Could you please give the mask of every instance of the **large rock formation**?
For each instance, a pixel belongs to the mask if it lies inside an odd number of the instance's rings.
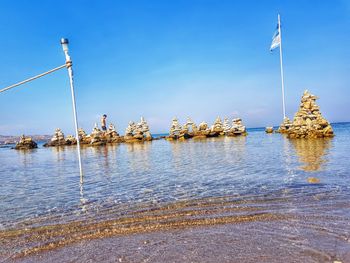
[[[53,136],[49,142],[43,145],[45,147],[59,146],[63,146],[67,144],[63,133],[60,128],[57,128]]]
[[[20,140],[16,145],[14,148],[17,150],[25,150],[37,148],[37,143],[32,140],[33,139],[29,137],[25,137],[23,134],[20,138]]]
[[[292,123],[290,127],[286,131],[288,138],[314,138],[333,137],[334,135],[332,128],[329,122],[324,118],[320,112],[320,109],[316,102],[317,97],[311,94],[306,90],[303,94],[298,112],[295,115]]]

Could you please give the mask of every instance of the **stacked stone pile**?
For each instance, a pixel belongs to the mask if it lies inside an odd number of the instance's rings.
[[[289,128],[292,126],[292,123],[288,117],[285,117],[277,132],[285,134],[288,133]]]
[[[76,138],[72,135],[68,135],[65,140],[67,146],[68,145],[73,145],[77,144],[77,142]]]
[[[333,130],[330,124],[322,115],[319,107],[316,103],[317,97],[311,94],[306,90],[302,96],[300,106],[298,111],[295,115],[292,123],[290,127],[286,131],[288,138],[314,138],[333,137],[334,135]]]
[[[226,135],[230,133],[231,127],[229,123],[229,119],[227,118],[224,119],[223,130],[224,134]]]
[[[99,129],[97,124],[95,122],[95,125],[93,129],[91,135],[90,133],[91,140],[90,145],[94,146],[105,145],[106,143],[107,142],[103,132]]]
[[[186,122],[183,126],[182,130],[180,132],[179,139],[188,139],[194,137],[197,132],[198,132],[198,128],[196,124],[190,119],[192,118],[188,118]]]
[[[177,118],[174,118],[172,121],[171,127],[169,132],[169,136],[165,139],[172,140],[180,138],[180,134],[182,130],[182,128],[180,124],[179,123]]]
[[[126,129],[124,138],[125,142],[135,142],[146,141],[150,141],[153,139],[149,129],[148,123],[146,121],[142,116],[140,122],[136,124],[132,121],[131,121]]]
[[[122,142],[122,138],[121,138],[116,130],[115,126],[111,123],[108,128],[104,135],[106,138],[107,143],[113,143]]]
[[[209,136],[214,137],[222,135],[224,135],[224,127],[220,117],[217,117],[214,123],[211,127],[211,131],[209,135]]]
[[[20,140],[16,145],[14,148],[17,150],[25,150],[37,148],[37,143],[33,141],[31,137],[25,137],[23,134],[20,138]]]
[[[78,134],[80,142],[80,144],[90,144],[91,142],[91,136],[86,134],[86,132],[81,128],[78,129]]]
[[[57,128],[53,136],[49,142],[45,144],[44,143],[44,147],[57,146],[63,146],[67,144],[63,133],[60,128]]]
[[[141,117],[141,119],[140,123],[137,124],[139,125],[137,125],[142,133],[142,139],[146,140],[147,141],[151,141],[153,139],[151,134],[150,131],[149,126],[145,119],[143,118],[145,117]]]
[[[182,128],[177,119],[175,118],[173,119],[168,138],[166,139],[171,140],[175,140],[179,139],[180,140],[192,138],[199,138],[216,137],[225,135],[230,136],[246,135],[246,129],[242,122],[240,118],[234,119],[231,126],[228,118],[225,118],[223,123],[220,117],[217,117],[214,123],[210,128],[206,122],[202,122],[197,126],[189,117]]]
[[[132,121],[130,121],[125,131],[125,133],[124,138],[126,142],[130,142],[134,140],[134,137],[136,128],[136,124]]]
[[[210,132],[211,132],[207,123],[205,122],[201,122],[198,127],[198,129],[195,135],[194,134],[194,138],[204,138],[208,136],[209,136]]]
[[[232,136],[247,135],[246,128],[243,124],[242,119],[240,118],[236,118],[232,120],[232,125],[229,133],[227,133],[228,136]]]

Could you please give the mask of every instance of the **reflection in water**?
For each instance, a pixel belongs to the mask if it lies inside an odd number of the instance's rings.
[[[150,150],[152,142],[137,142],[135,143],[127,143],[126,145],[127,149],[128,163],[130,164],[130,168],[133,172],[148,171],[151,169],[150,162]]]
[[[244,160],[246,153],[246,136],[239,136],[235,137],[225,137],[223,138],[224,142],[223,151],[225,158],[226,161],[232,163],[240,163]]]
[[[328,152],[332,145],[331,142],[332,139],[326,138],[323,139],[320,138],[316,139],[290,139],[291,143],[294,147],[300,163],[303,164],[299,167],[303,170],[308,171],[319,171],[323,169],[327,160],[325,157],[328,153]]]

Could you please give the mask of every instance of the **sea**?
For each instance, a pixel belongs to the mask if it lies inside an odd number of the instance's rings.
[[[76,146],[44,148],[40,142],[38,150],[18,151],[6,146],[0,147],[0,262],[266,262],[350,262],[350,123],[334,123],[332,126],[336,137],[325,139],[289,139],[278,133],[266,134],[263,128],[249,129],[247,136],[167,141],[163,139],[141,143],[127,143],[95,147],[82,147],[83,177],[79,172]]]

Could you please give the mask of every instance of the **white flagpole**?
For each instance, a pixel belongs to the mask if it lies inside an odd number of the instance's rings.
[[[280,65],[281,73],[282,91],[282,100],[283,112],[283,116],[284,120],[286,118],[285,101],[284,84],[283,64],[282,53],[282,44],[281,27],[280,16],[278,13],[278,28],[280,39],[280,46],[279,44],[280,50]]]

